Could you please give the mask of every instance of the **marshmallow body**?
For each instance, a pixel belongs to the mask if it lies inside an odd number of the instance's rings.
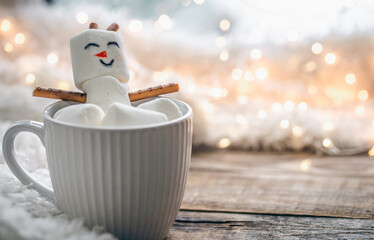
[[[104,113],[101,108],[93,104],[89,104],[85,103],[87,104],[78,104],[69,106],[61,109],[55,113],[54,118],[61,121],[78,125],[80,125],[97,126],[101,124],[102,118],[104,117]]]
[[[89,29],[71,38],[70,43],[70,48],[74,79],[76,87],[82,90],[82,85],[86,80],[101,76],[111,76],[117,78],[120,82],[127,83],[129,79],[129,74],[124,53],[124,45],[122,39],[118,32],[94,29]]]
[[[102,76],[104,77],[99,77],[88,80],[84,82],[82,88],[87,94],[86,103],[92,103],[98,105],[106,113],[109,107],[109,106],[116,102],[127,105],[131,105],[128,94],[128,85],[120,83],[116,78],[109,76]]]
[[[168,120],[165,114],[153,111],[137,108],[130,106],[118,103],[113,103],[109,108],[104,117],[102,121],[102,126],[134,126],[151,124],[165,122]]]
[[[156,99],[139,105],[138,108],[145,109],[162,113],[166,115],[169,121],[180,117],[183,115],[179,108],[174,102],[169,99],[162,98],[160,99]]]

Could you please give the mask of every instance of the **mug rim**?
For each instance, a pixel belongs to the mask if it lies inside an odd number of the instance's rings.
[[[43,114],[43,119],[53,123],[62,126],[75,128],[82,129],[100,131],[111,131],[134,130],[142,130],[163,127],[175,124],[184,121],[192,116],[192,108],[186,103],[180,100],[174,98],[162,97],[154,97],[148,99],[151,100],[159,98],[164,98],[169,99],[175,102],[185,106],[187,108],[187,112],[182,116],[178,118],[166,122],[134,126],[98,126],[78,125],[61,121],[55,119],[49,114],[52,108],[56,107],[56,105],[61,105],[64,103],[69,104],[59,108],[56,112],[64,107],[80,103],[69,101],[65,101],[63,100],[55,102],[49,105],[44,109]]]

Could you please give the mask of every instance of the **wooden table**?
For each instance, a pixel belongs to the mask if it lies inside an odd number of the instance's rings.
[[[169,234],[168,239],[374,239],[374,160],[366,156],[342,157],[317,156],[305,153],[297,154],[259,153],[228,151],[218,151],[193,154],[184,200],[176,221]]]

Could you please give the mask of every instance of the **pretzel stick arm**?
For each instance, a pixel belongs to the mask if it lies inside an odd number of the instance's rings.
[[[67,91],[58,89],[50,88],[46,88],[36,87],[33,92],[33,96],[40,97],[48,98],[59,99],[78,102],[85,103],[86,101],[86,94],[83,92],[79,92]],[[160,95],[169,93],[178,92],[179,90],[179,85],[175,83],[171,83],[166,85],[161,85],[129,93],[130,101],[135,101]]]
[[[154,97],[160,95],[169,93],[178,92],[179,90],[179,85],[175,83],[171,83],[166,85],[161,85],[153,87],[151,87],[147,89],[139,90],[134,92],[130,92],[129,95],[130,101],[135,101],[147,98]]]
[[[58,89],[50,88],[46,88],[36,87],[33,92],[33,96],[40,97],[58,99],[59,99],[78,102],[85,103],[86,101],[86,94],[82,92],[78,92],[68,91]]]

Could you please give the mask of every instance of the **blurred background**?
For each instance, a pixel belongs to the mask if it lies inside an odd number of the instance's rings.
[[[15,121],[23,119],[41,120],[42,110],[55,100],[35,98],[31,96],[33,88],[37,86],[74,90],[70,58],[69,39],[76,34],[87,29],[90,22],[97,22],[103,30],[115,21],[121,26],[119,32],[124,39],[131,77],[129,84],[131,90],[177,81],[181,89],[180,93],[172,95],[190,103],[194,110],[194,147],[200,147],[274,151],[307,151],[336,155],[351,155],[364,153],[374,157],[374,113],[373,109],[374,79],[374,2],[361,0],[285,0],[281,1],[271,0],[184,0],[74,1],[52,0],[46,1],[2,0],[0,4],[0,136]],[[45,159],[44,152],[31,141],[33,135],[20,140],[20,145],[29,150],[24,151],[24,162],[31,158]],[[41,166],[36,164],[34,170]]]

